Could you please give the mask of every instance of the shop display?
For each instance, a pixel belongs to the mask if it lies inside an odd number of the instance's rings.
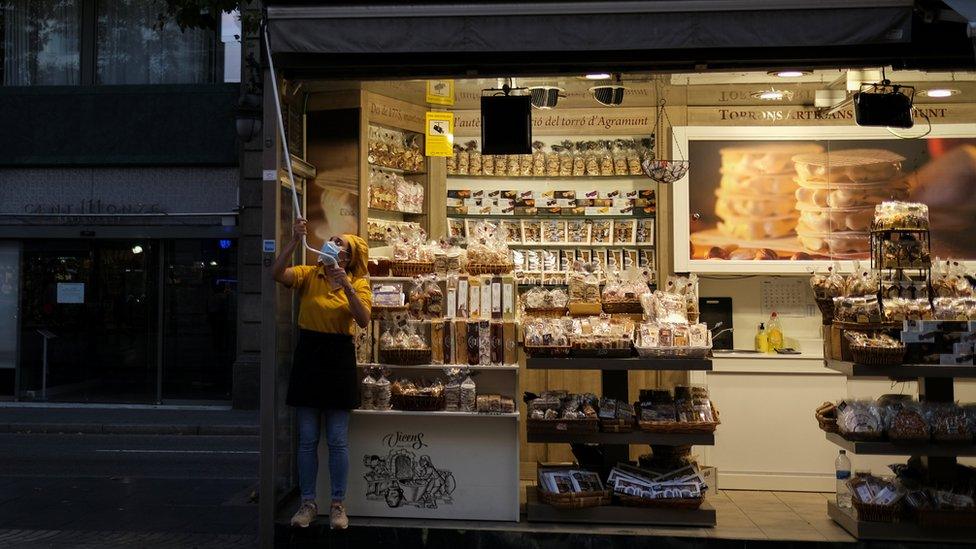
[[[899,398],[880,398],[875,401],[843,401],[835,405],[827,403],[817,409],[815,415],[820,419],[821,429],[830,432],[837,432],[849,440],[888,440],[894,442],[911,442],[920,443],[930,441],[952,443],[973,442],[975,428],[972,405],[961,406],[955,403],[921,402],[915,401],[908,395],[893,395]]]
[[[674,393],[665,389],[642,390],[636,408],[638,424],[641,429],[649,432],[672,433],[714,432],[719,423],[718,413],[710,400],[707,389],[699,386],[687,387],[680,386],[675,388]]]
[[[611,177],[642,176],[641,161],[649,155],[650,140],[628,139],[615,140],[589,141],[564,140],[560,143],[550,145],[550,151],[545,151],[545,144],[539,141],[533,142],[533,154],[511,155],[482,156],[477,141],[470,141],[463,147],[455,146],[454,156],[447,161],[448,175],[499,176],[523,176],[575,177],[590,176]]]
[[[922,528],[955,528],[971,526],[976,518],[976,505],[973,488],[976,483],[976,469],[956,464],[938,483],[929,480],[931,476],[922,461],[913,457],[905,464],[896,464],[889,466],[896,476],[894,480],[904,495],[900,500],[899,520],[918,523]]]
[[[372,242],[386,242],[387,236],[391,231],[402,231],[412,232],[421,230],[421,226],[419,223],[388,220],[371,218],[367,220],[367,231],[368,239]]]
[[[876,230],[929,230],[929,214],[927,205],[919,203],[911,203],[892,201],[885,201],[875,207],[872,228]]]
[[[387,374],[382,368],[367,368],[365,376],[361,382],[361,402],[360,409],[369,410],[387,410],[391,409],[391,384],[387,378]]]
[[[401,170],[408,172],[425,172],[426,162],[423,147],[423,139],[421,135],[403,130],[396,130],[370,125],[369,130],[367,159],[370,165]]]
[[[567,293],[563,288],[547,289],[540,287],[533,287],[522,294],[522,299],[526,315],[536,316],[537,315],[555,315],[562,316],[566,312],[569,298]]]
[[[632,351],[634,322],[626,318],[614,318],[607,315],[602,315],[598,317],[577,318],[572,321],[572,331],[570,335],[571,355],[576,356],[596,356],[609,357],[630,356]]]

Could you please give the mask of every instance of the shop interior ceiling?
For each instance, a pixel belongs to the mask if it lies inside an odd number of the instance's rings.
[[[279,37],[282,47],[295,50],[275,52],[283,75],[290,79],[333,78],[369,79],[382,78],[502,77],[541,74],[567,74],[591,71],[677,73],[716,71],[762,71],[784,68],[826,69],[840,67],[890,66],[901,69],[953,71],[975,69],[973,26],[969,21],[975,14],[966,14],[970,0],[851,0],[847,2],[806,2],[799,0],[746,3],[742,0],[707,2],[671,0],[652,2],[559,2],[540,0],[525,2],[371,2],[322,4],[301,0],[267,1],[272,32],[297,32],[301,38]],[[476,18],[462,15],[473,9],[504,19],[506,13],[535,8],[541,15],[520,19],[525,27],[525,20],[555,18],[560,12],[544,10],[587,5],[610,11],[606,15],[624,15],[628,4],[656,5],[661,12],[646,15],[702,17],[710,14],[712,24],[677,42],[665,29],[648,30],[643,42],[631,40],[637,49],[627,49],[622,36],[604,33],[599,44],[574,44],[563,37],[550,43],[565,46],[560,50],[519,51],[521,27],[510,29],[504,50],[480,51],[461,35],[452,49],[434,39],[398,38],[394,31],[382,25],[397,25],[398,32],[432,33],[436,29],[437,11],[460,11],[461,16],[440,18],[458,26],[456,19],[462,19],[468,34],[479,35]],[[906,38],[884,43],[870,42],[791,47],[788,36],[796,36],[796,43],[816,42],[810,35],[823,34],[797,14],[806,11],[818,16],[817,24],[838,26],[855,13],[873,10],[905,10],[909,13],[908,23],[896,32]],[[710,43],[723,42],[703,37],[724,27],[743,45],[732,47],[708,47]],[[764,22],[763,12],[782,14],[778,27],[769,28],[765,38],[754,26],[751,15]],[[336,46],[337,51],[316,49],[314,35],[327,28],[343,36],[322,42]],[[601,12],[575,14],[578,24],[600,26]],[[734,32],[738,15],[751,27]],[[861,27],[846,21],[853,35]],[[646,49],[657,42],[669,45]],[[410,48],[442,48],[428,51]],[[771,46],[773,34],[779,42]]]
[[[794,92],[793,99],[784,98],[780,103],[798,105],[813,104],[814,91],[828,89],[845,90],[848,70],[844,69],[813,70],[799,77],[783,78],[765,71],[682,73],[669,74],[621,73],[621,84],[627,88],[623,107],[652,107],[657,105],[659,95],[663,93],[670,105],[682,105],[690,101],[685,92],[689,86],[714,86],[734,88],[747,91],[773,87],[777,89]],[[908,70],[896,70],[886,66],[885,77],[899,84],[916,86],[918,91],[938,87],[950,88],[962,92],[947,98],[930,98],[920,94],[916,99],[917,103],[938,102],[976,102],[976,71],[956,72],[928,72]],[[302,82],[301,90],[309,94],[357,90],[364,90],[419,104],[426,102],[426,80],[392,80],[370,81],[336,80],[308,80]],[[512,78],[509,82],[517,86],[555,86],[563,89],[566,96],[560,99],[556,108],[600,108],[589,89],[594,86],[610,82],[588,80],[579,75],[560,76],[532,76]],[[460,79],[455,81],[456,109],[478,109],[482,90],[498,87],[507,80],[494,78]],[[746,98],[744,102],[762,104],[763,100]],[[880,74],[880,68],[872,68],[868,73]]]

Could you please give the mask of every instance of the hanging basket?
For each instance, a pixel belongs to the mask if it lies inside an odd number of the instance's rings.
[[[649,178],[661,184],[671,184],[676,182],[683,178],[687,173],[689,168],[689,161],[685,160],[667,160],[647,159],[642,164],[644,172]]]

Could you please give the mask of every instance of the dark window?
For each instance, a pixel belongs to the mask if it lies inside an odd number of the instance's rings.
[[[2,63],[0,70],[0,81],[4,86],[78,85],[80,78],[80,42],[81,0],[0,0],[0,56]]]
[[[97,30],[96,39],[97,55],[95,84],[192,84],[219,82],[218,68],[221,64],[216,29],[189,29],[182,31],[170,20],[160,29],[157,23],[162,3],[148,0],[115,0],[98,2],[97,11]]]

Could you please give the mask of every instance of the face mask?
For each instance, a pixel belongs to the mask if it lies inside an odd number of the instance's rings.
[[[322,247],[320,251],[321,260],[325,263],[333,265],[338,265],[338,256],[340,252],[340,248],[332,241],[327,241]]]

